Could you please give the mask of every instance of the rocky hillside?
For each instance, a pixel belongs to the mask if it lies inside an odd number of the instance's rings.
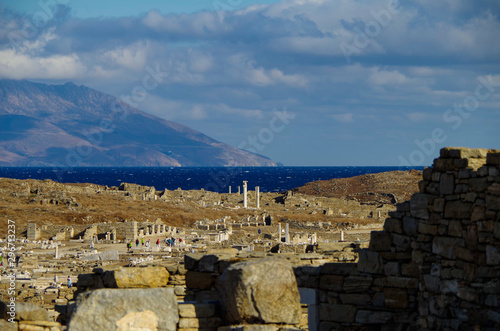
[[[69,83],[62,85],[50,85],[34,83],[26,81],[0,80],[0,166],[178,166],[275,166],[274,162],[268,158],[245,151],[220,142],[185,126],[159,118],[141,111],[110,95],[86,87]]]
[[[342,178],[318,181],[308,183],[301,187],[293,189],[290,191],[309,195],[351,199],[367,204],[394,203],[408,200],[412,194],[418,192],[418,183],[422,177],[422,171],[410,170],[412,171],[395,171],[364,175],[347,178]]]

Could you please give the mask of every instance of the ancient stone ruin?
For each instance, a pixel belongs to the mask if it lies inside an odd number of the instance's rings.
[[[500,151],[459,148],[444,148],[432,168],[425,169],[419,191],[410,200],[399,204],[385,221],[383,231],[372,231],[369,247],[356,246],[359,261],[348,263],[332,263],[325,243],[316,243],[316,252],[299,253],[244,252],[229,248],[221,248],[210,253],[187,253],[181,263],[159,263],[150,267],[96,268],[90,273],[81,273],[76,284],[76,302],[72,300],[61,308],[69,330],[105,329],[110,330],[270,330],[500,330]],[[45,327],[34,318],[17,319],[13,330],[27,330],[26,325]],[[60,330],[65,326],[46,324]],[[131,229],[128,233],[137,233],[137,229]]]

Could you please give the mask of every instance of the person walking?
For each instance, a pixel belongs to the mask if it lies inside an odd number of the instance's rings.
[[[68,288],[71,288],[72,286],[71,278],[69,275],[67,279],[67,284]]]
[[[94,244],[93,240],[92,240],[90,245],[91,251],[92,252],[94,252]]]
[[[144,247],[145,242],[143,237],[141,240],[142,247],[143,245]]]
[[[139,245],[139,239],[136,239],[136,247],[140,246]]]

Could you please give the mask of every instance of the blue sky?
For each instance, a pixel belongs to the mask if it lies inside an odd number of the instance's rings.
[[[84,1],[68,0],[12,1],[0,0],[0,78],[21,79],[57,84],[72,81],[124,98],[141,110],[189,126],[223,142],[268,156],[287,165],[326,166],[333,165],[393,165],[428,166],[444,146],[500,148],[500,2],[491,0],[479,1],[296,0],[276,1],[213,0],[207,1]]]

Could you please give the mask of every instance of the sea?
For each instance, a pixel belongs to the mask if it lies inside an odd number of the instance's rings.
[[[155,187],[158,190],[174,190],[179,188],[183,190],[198,190],[203,189],[220,193],[237,192],[239,186],[243,186],[243,181],[247,181],[249,190],[253,190],[258,185],[261,192],[283,192],[303,185],[309,182],[337,178],[344,178],[367,174],[399,170],[422,170],[424,167],[400,167],[378,166],[366,167],[354,166],[316,167],[292,167],[282,166],[280,167],[92,167],[64,168],[8,167],[0,167],[0,177],[19,179],[36,179],[40,180],[49,179],[63,183],[90,183],[108,186],[119,186],[123,182]]]

